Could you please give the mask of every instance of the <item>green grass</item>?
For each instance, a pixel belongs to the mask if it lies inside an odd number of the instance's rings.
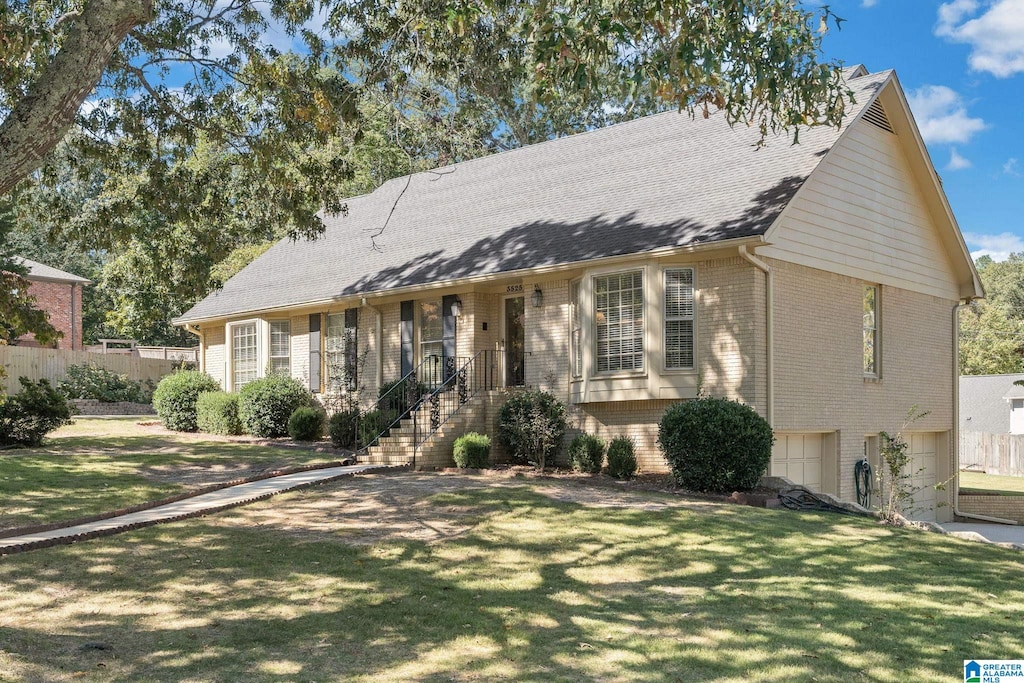
[[[973,472],[960,472],[959,476],[960,484],[960,492],[969,494],[975,492],[1012,496],[1024,495],[1024,477],[1004,476]]]
[[[334,454],[213,440],[207,435],[169,433],[138,426],[139,418],[117,419],[81,419],[53,434],[40,449],[0,450],[0,529],[58,521],[96,514],[169,496],[183,491],[237,478],[266,467],[298,465],[333,460]]]
[[[1021,553],[917,531],[886,528],[864,518],[703,505],[711,511],[600,508],[561,503],[538,494],[544,482],[516,488],[453,491],[415,504],[415,518],[427,526],[458,514],[469,526],[434,543],[388,539],[366,546],[347,545],[330,527],[303,530],[296,512],[315,504],[344,520],[333,494],[357,480],[285,495],[225,514],[69,546],[0,558],[0,680],[85,681],[493,681],[959,681],[965,658],[1024,658],[1024,565]]]

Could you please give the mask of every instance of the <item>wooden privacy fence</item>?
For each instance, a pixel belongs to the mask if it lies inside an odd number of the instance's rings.
[[[173,360],[153,359],[122,355],[106,355],[80,351],[10,346],[0,346],[0,366],[4,367],[7,377],[0,382],[6,391],[15,393],[21,388],[17,378],[23,376],[33,380],[46,379],[55,384],[65,377],[68,366],[93,363],[110,371],[126,375],[132,380],[141,381],[150,380],[155,383],[164,376],[171,373],[179,363]]]
[[[1004,434],[973,432],[960,432],[960,469],[1009,476],[1024,476],[1024,434]]]

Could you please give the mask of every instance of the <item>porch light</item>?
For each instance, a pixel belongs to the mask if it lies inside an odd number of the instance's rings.
[[[531,296],[532,305],[536,308],[540,308],[543,303],[543,295],[542,291],[539,286],[535,285],[534,290]]]
[[[451,304],[451,312],[454,317],[460,317],[462,312],[462,302],[460,298],[456,295],[455,299]]]

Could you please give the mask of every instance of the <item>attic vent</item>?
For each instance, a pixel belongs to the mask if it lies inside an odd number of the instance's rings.
[[[886,115],[884,109],[879,101],[875,100],[865,112],[863,118],[870,123],[890,133],[894,133]]]

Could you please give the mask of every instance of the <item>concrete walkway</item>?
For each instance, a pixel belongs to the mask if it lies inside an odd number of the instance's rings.
[[[977,522],[970,523],[944,523],[940,525],[945,531],[952,535],[972,540],[983,540],[991,543],[1011,545],[1020,549],[1024,549],[1024,526]]]
[[[363,464],[310,470],[243,483],[194,496],[149,509],[85,523],[0,539],[0,555],[35,548],[63,544],[166,522],[202,515],[266,498],[284,491],[370,471],[381,471],[393,468],[370,464]]]

